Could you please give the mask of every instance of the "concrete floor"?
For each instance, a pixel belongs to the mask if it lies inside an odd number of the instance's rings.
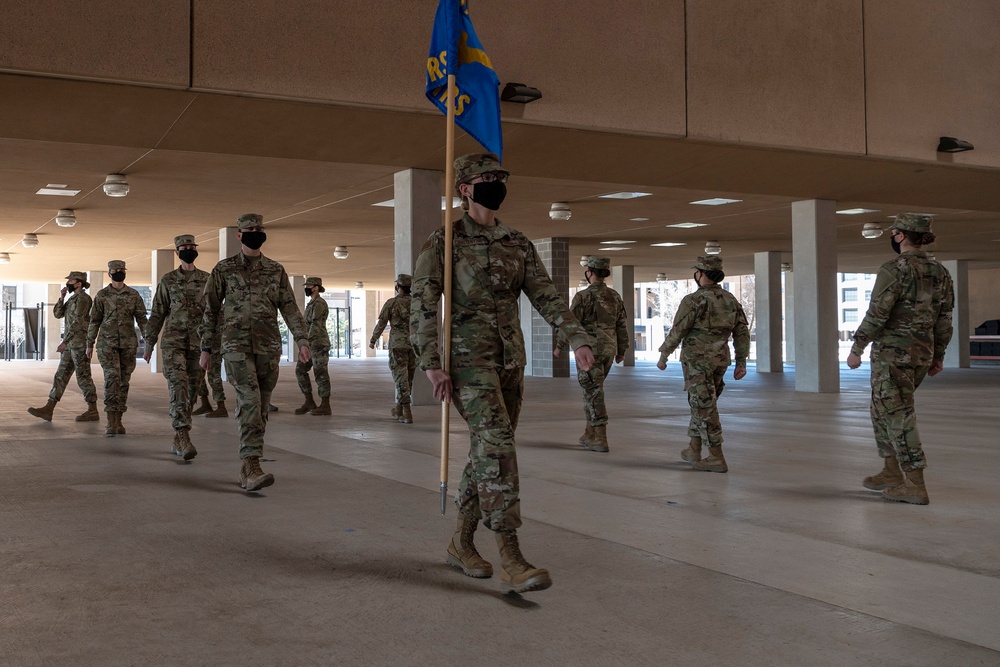
[[[333,361],[334,417],[291,414],[300,401],[291,367],[283,367],[263,467],[276,475],[276,485],[250,497],[238,488],[235,422],[196,418],[197,459],[187,465],[171,455],[165,382],[141,363],[133,378],[126,437],[103,438],[103,425],[71,420],[84,407],[74,384],[48,424],[26,414],[27,406],[44,404],[55,363],[0,363],[0,665],[412,665],[478,663],[540,665],[1000,665],[1000,461],[997,456],[999,367],[948,370],[918,391],[918,413],[929,460],[927,508],[887,502],[860,486],[861,478],[879,469],[868,417],[867,368],[842,372],[842,394],[795,394],[793,370],[729,383],[721,402],[730,474],[697,473],[678,460],[686,438],[687,408],[677,363],[661,374],[650,364],[615,370],[608,383],[611,453],[584,452],[574,444],[583,428],[580,390],[573,379],[528,379],[518,442],[525,524],[520,532],[526,557],[553,573],[553,588],[520,596],[500,595],[498,581],[468,579],[443,563],[456,511],[438,514],[438,407],[416,407],[413,426],[390,421],[392,381],[383,359]],[[452,485],[454,489],[467,449],[466,426],[452,411]],[[485,557],[498,563],[492,536],[480,529],[478,544]]]

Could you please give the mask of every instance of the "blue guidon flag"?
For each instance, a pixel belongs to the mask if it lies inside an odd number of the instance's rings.
[[[466,0],[440,0],[436,13],[427,63],[426,95],[443,113],[447,114],[447,78],[449,74],[456,74],[455,122],[487,150],[502,158],[502,134],[500,118],[499,79],[494,71],[490,60],[476,34],[470,19]]]

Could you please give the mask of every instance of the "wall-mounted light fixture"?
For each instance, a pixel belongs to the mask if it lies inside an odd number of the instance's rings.
[[[26,233],[23,237],[21,241],[22,246],[26,248],[33,248],[37,247],[39,243],[37,235],[33,233]]]
[[[863,225],[862,236],[867,239],[873,239],[881,237],[884,231],[878,223],[870,222]]]
[[[364,283],[360,281],[359,281],[355,283],[355,289],[362,290],[364,289]]]
[[[706,254],[711,255],[717,255],[721,253],[721,244],[716,240],[711,240],[706,243],[704,250]]]
[[[59,227],[70,228],[74,227],[77,221],[74,210],[72,209],[60,209],[55,218],[55,222]]]
[[[125,176],[121,174],[110,174],[106,176],[106,180],[103,186],[103,190],[106,195],[110,197],[125,197],[129,192],[129,185]]]
[[[551,205],[549,215],[552,220],[561,221],[565,221],[570,219],[572,214],[569,204],[564,202],[556,202]]]
[[[11,260],[9,253],[5,252],[0,252],[0,264],[8,264],[12,261]]]
[[[349,255],[349,251],[347,247],[343,246],[336,246],[333,252],[333,255],[335,258],[340,260],[347,259]]]
[[[957,139],[953,137],[947,137],[943,136],[939,138],[939,143],[937,148],[937,152],[955,153],[974,150],[974,146],[969,142]]]
[[[542,95],[541,91],[535,88],[519,83],[510,82],[506,84],[501,94],[501,101],[526,104],[536,100],[541,99]]]
[[[658,273],[656,276],[655,280],[658,282],[664,282],[668,279],[665,273]]]

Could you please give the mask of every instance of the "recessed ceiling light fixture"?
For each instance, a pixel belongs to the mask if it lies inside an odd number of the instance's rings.
[[[39,242],[36,234],[32,233],[25,233],[21,241],[22,246],[26,248],[34,248],[38,246]]]
[[[633,244],[637,241],[627,240],[611,240],[609,241],[605,241],[599,242],[603,245],[624,244]]]
[[[552,220],[561,221],[566,221],[570,219],[572,214],[569,204],[565,202],[555,202],[550,206],[549,216]]]
[[[127,196],[129,192],[129,185],[125,176],[121,174],[108,174],[102,188],[106,196],[118,198]]]
[[[588,264],[589,256],[584,255],[586,256],[581,256],[580,261],[581,268],[582,267],[587,267]]]
[[[663,242],[661,243],[657,243],[651,244],[651,247],[668,247],[683,246],[687,243],[677,242]]]
[[[689,204],[698,205],[716,206],[734,203],[738,203],[744,201],[739,199],[717,198],[707,199],[689,202]]]
[[[721,253],[721,244],[716,240],[711,240],[706,243],[704,250],[706,254],[711,255],[717,255]]]
[[[359,290],[365,289],[364,288],[364,283],[361,281],[359,281],[355,283],[355,288]]]
[[[686,222],[679,223],[666,225],[666,227],[686,229],[708,226],[708,223]]]
[[[784,272],[790,272],[792,267],[791,268],[791,263],[787,262],[782,262],[780,265],[780,270]]]
[[[55,222],[59,227],[70,228],[74,227],[77,221],[74,210],[72,209],[60,209],[55,218]]]
[[[608,252],[629,250],[630,248],[626,246],[609,246],[602,248],[602,250]]]
[[[665,273],[658,273],[656,276],[655,280],[658,282],[664,282],[668,279]]]
[[[638,222],[647,221],[651,219],[647,217],[635,217],[630,219],[630,221]]]
[[[852,208],[850,209],[839,210],[835,213],[842,215],[858,215],[868,213],[873,213],[881,211],[876,209],[856,208]]]
[[[66,185],[56,184],[50,184],[40,189],[35,193],[39,195],[62,196],[72,197],[77,195],[82,191],[78,189],[66,189]]]
[[[372,206],[394,208],[395,204],[394,199],[390,199],[372,204]],[[461,198],[452,196],[452,208],[457,208],[461,206]],[[441,198],[441,211],[445,210],[447,199],[443,196]]]
[[[347,247],[343,246],[336,246],[333,252],[334,257],[339,260],[347,259],[349,255],[349,251]]]
[[[643,192],[630,192],[622,191],[624,192],[619,192],[600,195],[599,198],[608,199],[634,199],[649,196],[653,193]]]
[[[862,236],[867,239],[873,239],[881,237],[884,231],[878,223],[869,222],[863,225]]]

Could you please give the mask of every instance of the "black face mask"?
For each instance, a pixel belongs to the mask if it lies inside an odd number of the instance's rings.
[[[117,282],[123,282],[126,277],[126,273],[122,271],[117,271],[110,274],[112,281]]]
[[[74,284],[70,283],[67,283],[66,286],[67,291],[71,293],[75,291],[76,288]]]
[[[191,264],[195,261],[199,254],[197,250],[191,249],[186,249],[178,251],[178,255],[181,261],[185,263]]]
[[[900,254],[901,250],[901,244],[895,240],[895,234],[890,235],[890,242],[892,249],[896,254]]]
[[[473,184],[472,201],[494,212],[499,209],[506,196],[506,185],[499,181],[494,181],[488,183],[484,182]]]
[[[258,250],[266,242],[266,232],[260,231],[254,231],[252,232],[243,232],[241,238],[241,243],[252,250]]]
[[[312,292],[312,288],[307,286],[304,290],[306,297],[310,297],[313,295]]]

